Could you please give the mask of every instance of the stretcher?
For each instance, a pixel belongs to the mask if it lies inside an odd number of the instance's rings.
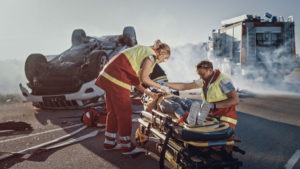
[[[143,103],[147,105],[144,111],[142,111],[138,120],[140,126],[139,127],[136,132],[136,141],[140,147],[147,148],[147,144],[154,143],[159,156],[160,156],[159,165],[161,169],[165,167],[164,162],[167,161],[173,168],[184,169],[188,168],[189,169],[207,168],[220,169],[225,168],[236,169],[242,166],[242,162],[233,156],[233,152],[238,152],[245,155],[245,151],[241,150],[235,145],[239,140],[233,137],[234,131],[227,123],[221,122],[215,118],[207,118],[203,126],[189,126],[186,122],[178,123],[175,115],[169,112],[167,113],[161,111],[157,105],[159,101],[150,102],[152,107],[149,110],[149,102],[144,100]]]

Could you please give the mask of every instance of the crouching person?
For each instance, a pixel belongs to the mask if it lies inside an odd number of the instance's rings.
[[[187,90],[192,89],[201,88],[202,92],[201,96],[203,101],[201,105],[198,103],[192,104],[190,113],[194,114],[199,111],[205,115],[209,113],[210,116],[218,118],[221,121],[228,123],[234,130],[237,123],[236,106],[239,102],[239,98],[234,86],[230,78],[225,75],[218,70],[213,70],[213,65],[210,61],[204,60],[197,64],[196,68],[197,72],[200,77],[200,79],[190,83],[174,83],[168,82],[164,85],[172,89],[179,90]],[[197,122],[195,115],[191,120],[191,115],[188,120]],[[201,110],[195,110],[199,108]]]

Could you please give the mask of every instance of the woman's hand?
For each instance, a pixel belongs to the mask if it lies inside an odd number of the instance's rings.
[[[151,91],[146,89],[144,92],[145,94],[155,100],[155,98],[156,100],[159,95],[158,93],[151,92]]]
[[[158,93],[150,92],[150,95],[149,96],[153,99],[155,100],[156,99],[160,96],[159,95]]]

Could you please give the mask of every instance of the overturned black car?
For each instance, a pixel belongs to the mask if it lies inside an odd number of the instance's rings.
[[[75,29],[72,34],[72,45],[70,48],[58,55],[52,56],[46,56],[42,54],[32,54],[27,57],[25,64],[25,74],[28,81],[27,86],[31,89],[31,93],[20,83],[20,88],[24,97],[29,101],[31,101],[35,107],[47,109],[69,109],[86,107],[103,102],[103,97],[104,91],[94,85],[95,80],[99,73],[110,58],[111,58],[116,54],[125,49],[133,46],[137,44],[135,29],[129,26],[124,28],[122,35],[113,35],[98,37],[93,37],[87,36],[84,30],[80,29]]]

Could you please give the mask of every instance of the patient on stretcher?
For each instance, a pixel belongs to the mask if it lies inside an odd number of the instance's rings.
[[[142,117],[147,119],[151,123],[160,123],[160,120],[156,121],[155,119],[160,115],[155,112],[159,112],[165,114],[169,117],[171,117],[173,122],[179,124],[174,126],[173,130],[179,136],[177,137],[186,141],[204,141],[211,140],[224,139],[228,138],[233,134],[233,130],[227,123],[221,122],[217,119],[213,117],[206,117],[209,115],[206,113],[202,114],[201,109],[205,108],[205,103],[201,103],[201,101],[187,98],[181,98],[175,95],[160,95],[155,99],[148,97],[144,95],[144,97],[142,100],[144,105],[145,113],[142,113]],[[158,125],[153,125],[154,127]],[[154,114],[150,113],[154,112]]]
[[[168,94],[170,95],[160,95],[158,98],[154,99],[146,96],[145,95],[143,100],[144,100],[145,109],[146,111],[150,111],[153,109],[157,110],[163,113],[168,114],[173,118],[176,118],[178,123],[184,122],[185,123],[192,127],[195,126],[203,126],[205,121],[208,114],[209,113],[202,113],[201,110],[204,104],[197,100],[197,101],[187,98],[182,98],[176,95]]]
[[[175,96],[163,99],[159,104],[158,103],[159,108],[162,112],[170,114],[170,113],[174,113],[177,118],[179,118],[183,116],[185,114],[190,111],[190,107],[191,107],[193,100],[186,98],[173,97]]]

